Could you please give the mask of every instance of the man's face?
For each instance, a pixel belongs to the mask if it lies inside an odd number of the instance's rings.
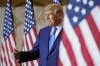
[[[58,19],[58,15],[55,15],[53,11],[54,10],[49,10],[45,11],[45,14],[44,14],[46,21],[48,24],[48,25],[53,27],[54,26],[60,25],[58,24],[60,23]]]

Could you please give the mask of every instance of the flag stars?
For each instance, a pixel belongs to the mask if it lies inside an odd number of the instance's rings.
[[[28,15],[28,18],[30,18],[30,15]]]
[[[77,6],[75,6],[74,10],[76,11],[74,12],[79,12],[79,9],[81,9]]]
[[[26,32],[25,30],[25,34],[26,36]]]
[[[27,28],[27,31],[29,31],[29,28]]]
[[[29,27],[31,25],[28,24],[27,26]]]
[[[28,7],[28,5],[25,6]]]
[[[8,14],[8,12],[5,13]]]
[[[27,21],[27,18],[24,20]]]
[[[10,34],[10,31],[9,32]]]
[[[32,4],[31,1],[27,0],[26,4],[25,13],[25,24],[24,31],[25,35],[29,32],[32,26],[33,18],[34,18],[33,15],[31,4]]]
[[[86,14],[86,9],[82,8],[81,12],[83,16],[84,15]]]
[[[5,31],[5,26],[4,29]]]
[[[9,7],[10,6],[7,2],[7,6]]]
[[[34,25],[34,22],[31,23]]]
[[[6,23],[6,20],[5,21]]]
[[[11,27],[10,28],[11,30]]]
[[[31,25],[28,26],[31,28]]]
[[[12,25],[12,23],[8,23],[11,25]]]
[[[28,3],[31,4],[30,0]]]
[[[6,39],[7,39],[6,35],[5,38]]]
[[[10,29],[13,30],[13,28]]]
[[[30,21],[31,24],[34,24],[32,23],[34,22]]]
[[[31,16],[33,13],[34,12],[31,12]]]
[[[74,16],[72,20],[73,20],[74,23],[78,22],[78,17],[76,16]]]
[[[6,23],[4,23],[4,26],[6,26]]]
[[[76,0],[76,2],[80,2],[82,0]]]
[[[27,25],[27,23],[24,24]]]
[[[88,3],[91,8],[94,4],[94,2],[93,1],[89,1]]]
[[[32,15],[30,18],[32,19]]]
[[[7,16],[4,17],[6,18]],[[6,19],[5,19],[5,20],[6,20]]]
[[[12,21],[12,19],[9,20]],[[11,23],[10,24],[11,26]]]
[[[9,27],[9,25],[7,24],[8,29]]]
[[[88,2],[88,0],[83,0],[83,4],[86,5]]]
[[[68,5],[68,10],[71,10],[72,8],[72,4],[70,2]]]
[[[3,33],[5,34],[5,30]]]

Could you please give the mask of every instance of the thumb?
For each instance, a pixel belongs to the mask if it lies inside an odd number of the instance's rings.
[[[16,49],[14,49],[15,54],[16,52],[20,52]]]

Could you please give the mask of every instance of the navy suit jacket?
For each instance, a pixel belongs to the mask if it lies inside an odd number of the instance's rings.
[[[28,61],[35,60],[39,58],[39,66],[57,66],[58,55],[59,51],[59,47],[61,36],[62,30],[61,30],[54,43],[53,46],[49,52],[49,40],[50,36],[51,28],[49,25],[48,27],[46,27],[42,29],[40,29],[40,31],[36,40],[35,45],[34,43],[34,48],[32,50],[24,52],[20,52],[20,58],[19,63],[25,62]]]

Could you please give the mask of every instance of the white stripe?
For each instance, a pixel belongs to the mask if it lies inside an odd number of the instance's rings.
[[[26,38],[24,34],[24,51],[27,51],[28,50],[26,46],[26,42],[25,38]]]
[[[15,63],[12,57],[11,58],[11,54],[10,45],[8,39],[6,40],[7,44],[6,44],[8,48],[9,59],[10,59],[12,65],[15,66],[15,64],[13,63]]]
[[[39,66],[36,60],[33,61],[34,65],[35,66]]]
[[[8,58],[7,52],[6,49],[5,42],[3,38],[3,46],[5,51],[4,51],[7,62],[8,66],[10,66],[9,62],[7,61],[9,61]]]
[[[27,50],[31,50],[32,46],[31,45],[30,39],[28,34],[27,33],[26,38],[28,43],[29,49]],[[28,62],[28,66],[31,66],[31,62]]]
[[[35,35],[33,29],[33,27],[30,31],[30,34],[32,38],[33,44],[34,44],[36,40]],[[35,66],[38,66],[38,64],[36,60],[33,61],[33,62]]]
[[[28,66],[32,66],[30,60],[28,63]]]
[[[1,56],[3,60],[2,62],[3,62],[1,66],[7,66],[4,64],[6,64],[4,60],[5,60],[4,57],[4,53],[1,48]]]
[[[33,29],[31,29],[30,32],[32,38],[33,44],[34,44],[36,40]]]
[[[26,36],[29,48],[30,51],[32,48],[31,42],[28,34]]]
[[[21,64],[23,65],[21,66],[26,66],[26,62],[25,62]]]
[[[14,37],[13,39],[12,34],[10,34],[10,40],[12,44],[12,48],[15,49],[16,49]]]
[[[11,33],[10,37],[11,45],[13,50],[16,49],[17,49],[14,38],[13,37]],[[19,64],[17,63],[16,62],[11,56],[11,60],[12,58],[15,63],[15,65],[16,66],[16,64]]]
[[[86,21],[87,20],[83,20],[80,24],[81,25],[79,25],[83,36],[86,43],[87,48],[90,54],[95,65],[96,66],[100,66],[100,53],[95,41],[94,40],[94,39],[88,25]]]
[[[28,50],[26,46],[26,39],[25,41],[26,38],[24,34],[24,42],[23,47],[24,45],[23,49],[25,50],[22,51],[27,51]],[[21,66],[26,66],[26,62],[25,62],[21,64],[23,65]]]
[[[93,17],[96,24],[99,31],[100,33],[100,7],[98,6],[97,6],[91,11],[92,17]]]
[[[69,58],[66,50],[63,43],[62,44],[62,40],[60,43],[59,56],[61,61],[63,65],[64,66],[72,66]],[[63,52],[62,53],[62,51],[63,51]]]
[[[24,34],[24,51],[28,51],[28,48],[26,46],[26,39],[25,41],[26,38]],[[26,62],[25,62],[21,64],[23,65],[21,66],[26,66]]]
[[[68,18],[69,17],[65,16],[64,21],[64,30],[66,34],[67,35],[72,47],[76,60],[76,61],[78,65],[79,66],[87,66],[87,65],[82,54],[81,50],[81,46],[79,45],[81,45],[78,38],[75,33],[69,21],[68,22]]]

